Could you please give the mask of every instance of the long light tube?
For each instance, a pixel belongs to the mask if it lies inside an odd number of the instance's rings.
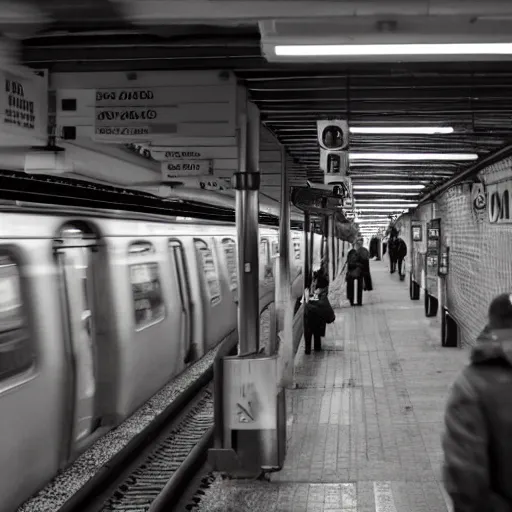
[[[357,202],[366,202],[371,201],[376,203],[380,203],[384,204],[390,202],[398,202],[406,204],[411,203],[416,201],[416,199],[403,199],[399,197],[394,197],[396,198],[371,198],[369,199],[357,198]],[[400,194],[395,194],[398,195]]]
[[[353,189],[357,190],[368,189],[373,190],[371,189],[380,190],[420,190],[426,186],[422,184],[376,184],[372,185],[364,184],[353,184]]]
[[[415,161],[421,160],[440,161],[472,161],[478,159],[478,155],[474,153],[361,153],[357,153],[349,152],[349,161],[362,160],[378,160]]]
[[[359,207],[361,208],[357,208],[363,212],[392,212],[396,213],[405,211],[408,208],[381,208]]]
[[[354,195],[381,195],[388,196],[393,195],[393,196],[397,195],[404,196],[412,196],[417,197],[420,192],[399,192],[379,191],[369,190],[367,191],[356,191],[355,190]]]
[[[429,127],[397,127],[350,127],[349,130],[351,133],[360,134],[449,134],[454,132],[453,127],[437,127],[433,126]]]
[[[359,208],[367,206],[369,207],[378,206],[382,206],[386,208],[416,208],[417,205],[418,207],[418,203],[368,203],[364,202],[364,203],[357,202],[356,204],[356,208]]]
[[[512,55],[512,43],[438,43],[436,44],[377,44],[355,45],[275,45],[275,54],[280,56],[387,56],[438,55]]]

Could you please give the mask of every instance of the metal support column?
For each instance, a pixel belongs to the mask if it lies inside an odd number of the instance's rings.
[[[304,289],[310,289],[312,282],[311,275],[312,271],[311,250],[311,241],[313,237],[311,230],[310,214],[307,212],[305,212],[304,217],[304,245],[305,249],[304,262]]]
[[[286,156],[285,149],[281,148],[281,160],[282,164],[281,175],[281,205],[279,231],[279,270],[278,275],[279,279],[276,290],[276,307],[277,311],[278,325],[281,341],[284,345],[280,351],[284,360],[282,380],[281,384],[284,388],[293,384],[293,368],[294,364],[293,341],[293,306],[291,298],[290,246],[290,216],[291,218],[288,172],[286,164]]]
[[[238,249],[239,300],[238,315],[239,355],[241,356],[259,352],[259,333],[260,329],[259,310],[259,190],[260,183],[259,164],[259,146],[260,126],[259,111],[254,104],[248,102],[245,131],[241,130],[242,141],[241,148],[246,151],[246,165],[241,165],[240,172],[234,175],[234,186],[236,190],[236,218]]]

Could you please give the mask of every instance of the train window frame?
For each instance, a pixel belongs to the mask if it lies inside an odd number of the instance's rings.
[[[226,266],[228,274],[229,282],[229,287],[232,292],[237,291],[239,287],[238,280],[238,258],[236,242],[233,238],[229,237],[223,237],[221,241],[221,245],[223,249],[223,253]],[[234,247],[235,261],[235,270],[234,274],[230,272],[228,260],[228,256],[225,248],[228,243]]]
[[[169,238],[167,241],[168,256],[172,259],[173,266],[176,273],[176,278],[178,282],[180,297],[183,307],[190,309],[192,308],[192,292],[189,271],[186,259],[186,251],[182,242],[176,238]],[[183,258],[183,275],[181,275],[175,258],[174,248],[179,248]],[[184,290],[182,289],[182,285],[187,286],[188,303],[184,303]]]
[[[167,307],[165,293],[162,284],[160,262],[154,260],[131,263],[132,258],[135,258],[143,256],[145,258],[156,255],[157,251],[153,243],[143,240],[136,240],[129,243],[127,252],[129,262],[127,266],[128,276],[128,282],[130,286],[131,292],[133,320],[134,328],[135,332],[140,332],[146,329],[162,323],[167,317]],[[144,324],[138,324],[137,321],[135,311],[135,301],[132,278],[132,268],[141,265],[154,265],[157,270],[157,278],[160,294],[162,309],[161,316]],[[129,250],[138,245],[146,245],[149,251],[140,253]]]
[[[0,247],[0,257],[7,256],[17,268],[18,274],[19,294],[21,301],[21,308],[27,334],[26,338],[30,353],[31,364],[23,369],[10,373],[4,376],[0,376],[0,395],[14,388],[24,385],[35,378],[37,374],[40,357],[38,341],[35,336],[34,321],[34,313],[32,309],[32,305],[30,289],[30,284],[24,271],[24,266],[29,263],[25,257],[20,247],[13,244],[2,244]]]
[[[201,280],[205,287],[209,300],[210,307],[215,307],[221,303],[223,298],[222,296],[221,281],[219,273],[219,265],[218,258],[213,249],[214,245],[213,243],[209,244],[206,240],[202,238],[194,237],[193,240],[195,253],[198,260],[198,264],[204,277]],[[216,296],[211,293],[211,288],[204,272],[204,261],[200,252],[201,248],[198,247],[198,244],[202,244],[206,246],[205,248],[210,252],[212,259],[216,277],[218,291],[218,295]]]

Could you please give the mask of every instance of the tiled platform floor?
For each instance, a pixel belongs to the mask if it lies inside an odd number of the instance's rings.
[[[440,479],[442,415],[449,386],[468,357],[464,350],[440,348],[439,322],[424,317],[423,301],[410,301],[408,293],[408,284],[389,274],[385,262],[373,262],[372,269],[375,291],[365,294],[363,307],[337,309],[337,320],[328,330],[322,353],[305,356],[301,345],[296,360],[297,389],[288,390],[293,414],[286,464],[281,472],[273,474],[269,483],[216,480],[203,497],[196,511],[272,511],[421,512],[444,512],[449,509]]]

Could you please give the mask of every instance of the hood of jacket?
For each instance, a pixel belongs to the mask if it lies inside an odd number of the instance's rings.
[[[486,328],[477,339],[477,342],[471,353],[470,361],[477,364],[480,363],[484,363],[491,360],[502,360],[508,362],[512,367],[512,329],[491,330]]]

